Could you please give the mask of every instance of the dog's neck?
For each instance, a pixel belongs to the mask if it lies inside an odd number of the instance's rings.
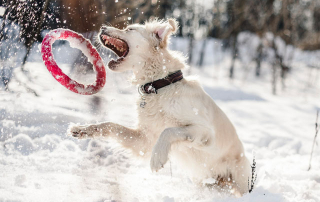
[[[164,78],[173,73],[183,69],[186,66],[184,62],[184,58],[176,53],[177,52],[166,50],[162,50],[158,52],[155,52],[154,57],[150,58],[147,58],[144,62],[140,62],[142,63],[141,68],[134,70],[134,74],[135,78],[132,80],[133,84],[142,85]]]

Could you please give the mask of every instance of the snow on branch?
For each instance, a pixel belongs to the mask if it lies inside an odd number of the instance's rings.
[[[318,125],[319,110],[317,112],[315,126],[315,134],[314,138],[311,152],[310,157],[308,171],[311,169],[311,165],[312,157],[314,149],[314,148],[316,141],[317,136],[319,131],[320,125],[319,123]]]
[[[249,179],[248,177],[248,188],[250,194],[252,191],[253,191],[255,182],[257,178],[256,170],[256,166],[255,155],[253,158],[253,164],[251,166],[252,171],[251,180]],[[251,183],[249,182],[251,181]]]

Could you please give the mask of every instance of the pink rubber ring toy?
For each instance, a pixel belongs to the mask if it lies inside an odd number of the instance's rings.
[[[104,65],[102,59],[97,51],[92,45],[89,40],[85,39],[82,35],[67,29],[57,29],[49,32],[45,37],[42,42],[41,51],[43,60],[48,70],[58,82],[64,86],[68,89],[76,93],[84,95],[91,95],[96,93],[102,89],[105,84],[106,80],[106,73]],[[96,80],[92,85],[87,85],[81,84],[73,80],[68,76],[62,72],[55,61],[52,52],[52,45],[55,41],[60,39],[69,41],[71,46],[75,48],[79,48],[93,65],[94,69],[96,72]]]

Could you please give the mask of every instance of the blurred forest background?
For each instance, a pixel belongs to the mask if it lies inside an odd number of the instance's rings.
[[[23,66],[27,61],[33,46],[42,41],[43,31],[61,27],[71,29],[82,34],[88,38],[93,39],[102,24],[106,24],[122,28],[131,23],[142,23],[151,18],[157,17],[161,19],[173,17],[179,21],[180,27],[176,38],[184,38],[186,53],[190,67],[202,69],[205,58],[217,53],[215,50],[228,52],[231,64],[222,68],[228,68],[228,76],[232,79],[237,76],[237,65],[245,68],[249,65],[254,66],[254,76],[258,78],[262,76],[262,68],[264,64],[269,68],[271,77],[272,93],[277,94],[278,83],[285,89],[285,79],[289,76],[293,61],[297,50],[316,52],[320,49],[320,0],[185,0],[94,0],[0,0],[0,78],[5,90],[9,90],[8,85],[13,77],[13,69],[20,67],[23,73]],[[319,60],[310,60],[306,67],[318,71],[320,67]],[[208,42],[213,39],[217,39],[222,43],[221,47],[207,51],[212,43]],[[242,45],[250,43],[250,47],[245,52],[241,51]],[[29,91],[33,90],[25,83],[26,87]],[[75,60],[75,63],[83,63],[83,61]]]

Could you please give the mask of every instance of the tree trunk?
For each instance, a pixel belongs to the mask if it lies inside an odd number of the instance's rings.
[[[189,42],[189,46],[188,50],[189,50],[188,60],[188,64],[191,65],[193,56],[193,44],[194,38],[193,40],[193,35],[190,35]]]
[[[232,59],[230,68],[229,73],[230,80],[231,79],[235,78],[234,77],[234,70],[235,62],[237,55],[237,35],[236,35],[232,37]]]
[[[261,68],[262,52],[262,47],[263,49],[262,43],[260,43],[257,50],[258,53],[256,59],[256,69],[255,73],[256,77],[259,77],[261,72]]]
[[[205,53],[206,46],[207,42],[207,38],[206,37],[203,41],[202,46],[200,53],[199,62],[198,61],[198,66],[201,67],[203,66],[203,64]]]
[[[277,91],[276,84],[277,86],[277,68],[278,66],[282,66],[282,57],[279,55],[277,47],[275,43],[275,37],[273,37],[272,41],[271,48],[273,48],[275,55],[274,61],[272,65],[272,91],[273,95],[276,95]],[[282,72],[281,73],[282,75]]]
[[[272,94],[275,95],[276,95],[277,91],[276,85],[277,83],[277,64],[275,61],[272,65]]]
[[[286,75],[289,70],[289,67],[288,66],[284,64],[283,59],[284,56],[281,56],[278,51],[277,47],[275,43],[275,39],[273,39],[272,46],[273,50],[274,48],[275,54],[275,61],[274,63],[281,68],[281,72],[280,73],[281,79],[282,89],[285,89],[286,85],[285,87],[285,81]]]

